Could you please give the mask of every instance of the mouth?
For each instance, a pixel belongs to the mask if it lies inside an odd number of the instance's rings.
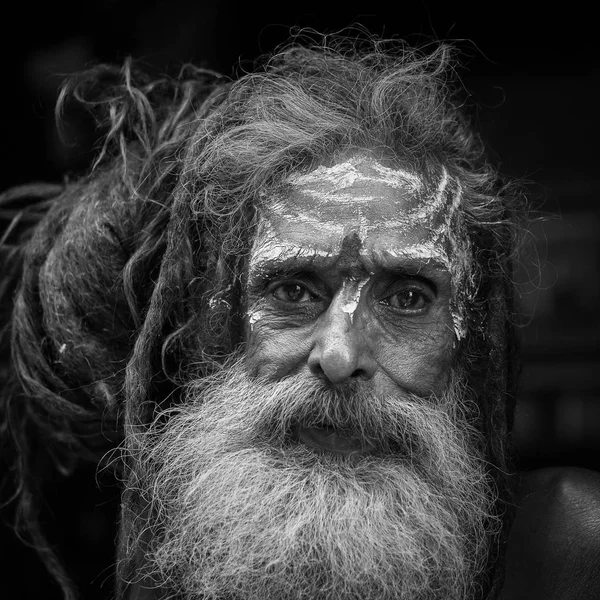
[[[338,432],[334,427],[327,425],[312,427],[308,427],[300,425],[297,430],[297,437],[298,441],[320,453],[327,452],[340,455],[366,454],[371,452],[373,448],[369,445],[364,444],[358,437],[347,437]]]

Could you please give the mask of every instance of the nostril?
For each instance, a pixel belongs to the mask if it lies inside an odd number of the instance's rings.
[[[325,372],[321,366],[318,362],[316,362],[312,364],[308,364],[310,369],[313,374],[318,376],[321,377],[325,376]]]
[[[362,369],[357,369],[353,371],[350,375],[350,379],[367,379],[369,378],[368,374],[366,370]],[[325,377],[327,376],[324,370],[319,363],[310,365],[310,371],[315,375],[319,377]]]

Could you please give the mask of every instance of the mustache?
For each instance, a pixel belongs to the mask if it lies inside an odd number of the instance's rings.
[[[469,400],[468,389],[454,374],[443,395],[424,397],[400,390],[393,394],[377,394],[362,385],[353,383],[333,386],[309,374],[301,373],[276,381],[248,376],[243,357],[228,361],[217,373],[189,385],[183,404],[168,411],[157,422],[167,423],[168,430],[166,438],[176,444],[179,436],[187,437],[192,430],[199,443],[209,439],[224,452],[244,451],[247,447],[260,448],[274,456],[282,456],[297,444],[298,427],[330,427],[338,434],[359,440],[363,446],[373,450],[368,454],[381,458],[392,457],[396,461],[405,461],[412,468],[431,477],[444,478],[440,465],[446,464],[445,457],[450,455],[471,460],[479,455],[486,442],[475,424],[479,412],[475,401]],[[164,438],[160,425],[153,429],[159,438]],[[439,431],[451,432],[440,438]]]
[[[467,388],[461,384],[459,377],[453,377],[446,393],[440,396],[419,396],[398,388],[394,393],[379,394],[363,384],[352,382],[330,385],[324,380],[303,372],[275,381],[264,378],[250,378],[247,373],[243,357],[225,364],[219,371],[211,376],[192,383],[188,388],[184,403],[188,406],[211,405],[215,394],[219,403],[229,392],[239,409],[240,417],[250,430],[273,441],[282,440],[289,431],[300,425],[308,427],[331,426],[339,433],[371,441],[390,439],[402,440],[406,434],[406,416],[410,422],[410,413],[425,412],[445,415],[450,421],[461,420],[471,420],[477,413],[476,404],[468,400]]]

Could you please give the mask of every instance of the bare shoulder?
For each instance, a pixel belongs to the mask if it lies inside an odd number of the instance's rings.
[[[517,491],[517,510],[515,520],[510,532],[507,551],[506,579],[502,600],[538,599],[553,600],[582,600],[600,598],[600,473],[590,470],[578,468],[547,468],[522,475]]]

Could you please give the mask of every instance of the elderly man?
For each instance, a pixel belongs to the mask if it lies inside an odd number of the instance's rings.
[[[353,45],[339,41],[314,49],[293,45],[270,58],[260,69],[232,83],[190,68],[177,80],[149,80],[131,68],[98,67],[67,84],[62,100],[73,95],[96,112],[107,133],[93,172],[63,189],[22,250],[14,250],[14,271],[22,274],[12,313],[12,383],[7,389],[7,413],[24,448],[32,426],[59,466],[101,457],[121,441],[123,478],[122,510],[117,569],[119,599],[436,599],[593,597],[597,565],[593,503],[600,504],[594,474],[551,470],[526,479],[518,516],[507,457],[516,373],[513,263],[523,207],[521,196],[491,168],[447,83],[451,63],[447,47],[426,55],[402,46],[383,51],[383,44]],[[34,460],[25,449],[20,464],[25,491],[35,482]],[[50,568],[60,577],[61,567],[49,558]]]

